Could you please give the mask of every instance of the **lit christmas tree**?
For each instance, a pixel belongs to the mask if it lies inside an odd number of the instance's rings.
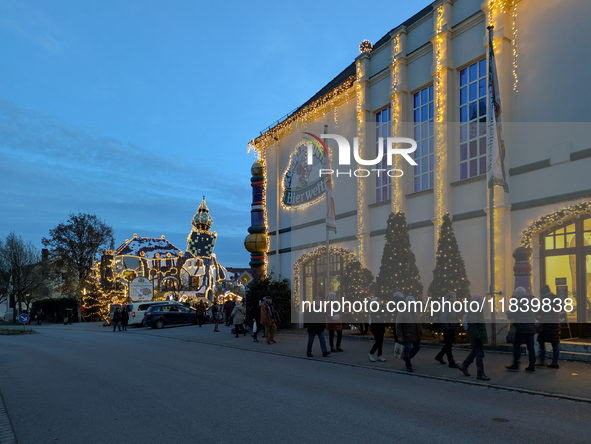
[[[376,280],[376,294],[381,297],[388,300],[390,299],[395,289],[401,290],[407,295],[411,295],[418,299],[422,299],[423,289],[415,256],[411,248],[409,232],[404,213],[400,212],[395,214],[391,213],[389,217],[386,232],[386,243],[384,247],[380,269],[379,273]]]
[[[457,295],[457,300],[462,300],[468,298],[470,293],[469,289],[470,283],[467,278],[464,260],[463,261],[453,230],[452,223],[448,213],[443,218],[443,222],[441,226],[436,257],[436,264],[433,273],[433,279],[428,289],[428,293],[431,298],[439,300],[449,292],[454,291]]]
[[[370,270],[362,266],[362,264],[356,259],[348,262],[345,268],[343,282],[343,294],[346,300],[351,302],[358,301],[363,301],[372,297],[373,297],[373,283],[374,277]]]

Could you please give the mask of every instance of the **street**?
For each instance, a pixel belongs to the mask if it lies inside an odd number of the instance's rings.
[[[40,334],[27,336],[0,336],[0,390],[18,443],[99,443],[278,442],[282,443],[323,442],[440,442],[588,442],[591,431],[591,404],[429,378],[413,375],[383,371],[401,365],[387,353],[389,367],[381,367],[362,359],[367,344],[351,340],[343,342],[344,353],[311,359],[305,357],[305,337],[278,333],[277,345],[255,344],[249,336],[236,339],[223,324],[220,335],[214,335],[212,325],[169,328],[159,330],[130,328],[128,332],[114,332],[97,324],[76,324],[72,326],[54,325],[36,327]],[[432,359],[432,349],[423,348],[422,353]],[[346,361],[354,352],[360,360]],[[315,356],[320,356],[317,342],[314,346]],[[535,378],[540,375],[518,375]]]

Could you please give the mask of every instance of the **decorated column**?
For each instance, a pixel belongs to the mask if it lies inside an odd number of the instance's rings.
[[[521,287],[525,288],[528,294],[532,294],[531,276],[532,268],[530,261],[531,255],[532,255],[530,250],[524,247],[519,247],[514,250],[513,255],[515,262],[513,269],[515,279],[514,288]],[[507,297],[511,297],[511,295],[507,295]]]
[[[244,243],[245,249],[251,253],[251,259],[249,263],[255,279],[263,278],[266,274],[266,256],[268,245],[264,212],[265,181],[264,178],[264,166],[261,161],[257,161],[252,165],[251,170],[252,201],[251,208],[251,225],[248,229],[249,234],[246,238]]]

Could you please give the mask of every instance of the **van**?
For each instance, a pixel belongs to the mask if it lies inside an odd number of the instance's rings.
[[[140,326],[144,325],[143,321],[144,319],[144,315],[146,310],[153,305],[167,305],[172,304],[181,305],[177,302],[173,301],[154,301],[150,302],[140,302],[127,304],[126,307],[129,317],[128,326]]]

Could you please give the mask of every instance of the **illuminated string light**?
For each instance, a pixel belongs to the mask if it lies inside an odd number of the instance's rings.
[[[398,87],[400,76],[399,70],[400,66],[397,56],[400,51],[400,34],[397,34],[394,39],[394,55],[391,68],[391,92],[391,108],[392,112],[391,125],[391,131],[392,137],[398,136],[400,116],[400,109],[398,97]],[[392,212],[397,213],[399,210],[399,184],[397,180],[391,180],[391,204]],[[397,170],[398,168],[398,160],[399,156],[394,156],[392,169]]]
[[[532,239],[533,235],[541,231],[549,229],[557,225],[561,225],[573,219],[579,218],[582,216],[591,215],[591,201],[584,202],[564,207],[563,209],[551,214],[541,217],[535,221],[526,229],[522,231],[523,236],[521,240],[522,245],[527,248],[532,248]]]
[[[436,219],[435,223],[436,243],[438,239],[443,218],[444,205],[443,200],[443,172],[445,168],[446,156],[446,145],[444,140],[443,123],[445,108],[445,104],[442,89],[442,71],[443,51],[442,46],[443,42],[443,38],[441,34],[443,26],[443,6],[438,6],[436,13],[436,36],[435,57],[436,61],[435,90],[436,126],[436,145],[435,149],[436,155],[435,163],[436,167],[435,178],[436,200]]]
[[[300,277],[302,267],[309,261],[317,257],[326,258],[326,246],[320,246],[313,250],[300,256],[297,260],[294,265],[293,288],[296,306],[299,306],[301,300]],[[340,247],[329,247],[330,254],[332,257],[339,255],[344,258],[345,263],[343,266],[350,261],[355,260],[356,258],[355,254],[346,248]]]
[[[357,101],[356,108],[358,148],[359,157],[363,158],[362,154],[364,149],[364,119],[362,107],[363,97],[363,93],[361,84],[362,70],[361,60],[357,60],[356,65],[356,81]],[[363,227],[364,188],[364,180],[360,176],[357,180],[358,187],[357,190],[357,201],[358,205],[357,216],[358,257],[359,261],[364,265],[364,250]],[[360,164],[357,168],[361,168]]]
[[[518,65],[517,36],[518,31],[516,26],[517,14],[517,1],[515,0],[513,1],[512,22],[512,63],[513,85],[513,90],[516,96],[518,92],[518,75],[517,71]]]

